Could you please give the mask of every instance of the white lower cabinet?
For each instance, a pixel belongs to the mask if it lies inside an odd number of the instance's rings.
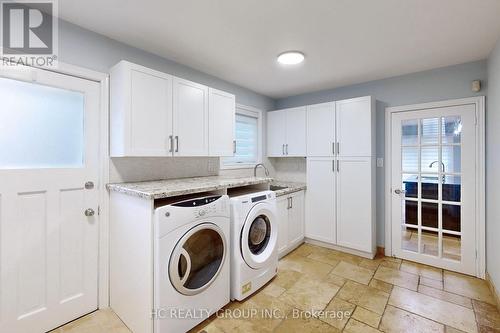
[[[352,250],[359,254],[369,257],[373,257],[376,249],[375,242],[375,180],[374,173],[375,169],[373,157],[340,157],[336,158],[307,158],[307,188],[305,234],[306,239],[321,242],[341,249]]]
[[[279,257],[282,257],[301,244],[304,238],[304,207],[305,203],[304,196],[304,190],[287,195],[279,197],[277,199],[278,236],[278,247]]]

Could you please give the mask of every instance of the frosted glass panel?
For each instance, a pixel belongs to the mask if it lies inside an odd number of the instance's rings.
[[[84,151],[84,97],[82,93],[44,86],[37,84],[18,81],[10,79],[0,78],[0,148],[0,169],[65,168],[81,167],[83,165]]]

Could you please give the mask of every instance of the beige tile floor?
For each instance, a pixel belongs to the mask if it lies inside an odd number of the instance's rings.
[[[493,297],[484,281],[471,277],[398,259],[384,257],[371,260],[307,244],[304,244],[280,261],[278,276],[256,294],[243,302],[232,302],[223,310],[240,310],[257,309],[257,315],[251,319],[228,318],[212,316],[190,332],[222,333],[245,332],[354,332],[500,332],[500,316]],[[94,333],[105,332],[130,332],[110,309],[95,312],[60,328],[54,332]],[[277,309],[275,318],[267,318],[268,312],[260,312],[264,309]],[[317,310],[311,318],[311,310]]]
[[[443,234],[443,240],[442,238],[443,245],[442,249],[444,258],[460,261],[461,251],[461,241],[460,237]],[[439,239],[436,233],[434,233],[422,230],[422,236],[421,240],[422,244],[422,252],[429,255],[436,256],[438,255],[438,245]],[[407,229],[402,231],[402,247],[409,251],[418,252],[418,233],[415,229]]]

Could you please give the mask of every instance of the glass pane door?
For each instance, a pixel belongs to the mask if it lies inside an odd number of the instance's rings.
[[[460,270],[461,265],[471,266],[470,260],[475,244],[475,143],[474,108],[458,107],[406,112],[393,116],[392,168],[393,212],[393,240],[397,247],[396,254],[407,259]],[[467,240],[465,252],[464,236]]]
[[[436,257],[460,261],[461,231],[461,217],[460,212],[461,200],[461,176],[460,172],[461,156],[461,135],[462,125],[460,116],[441,117],[405,120],[401,122],[401,137],[402,175],[401,179],[402,195],[402,218],[401,230],[402,246],[404,250],[410,251]]]

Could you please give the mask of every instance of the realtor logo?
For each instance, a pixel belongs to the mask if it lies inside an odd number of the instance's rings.
[[[3,65],[14,62],[18,64],[41,66],[54,66],[54,62],[57,58],[56,54],[57,44],[57,5],[56,0],[47,0],[43,1],[35,0],[20,0],[16,1],[0,1],[1,7],[1,29]]]

